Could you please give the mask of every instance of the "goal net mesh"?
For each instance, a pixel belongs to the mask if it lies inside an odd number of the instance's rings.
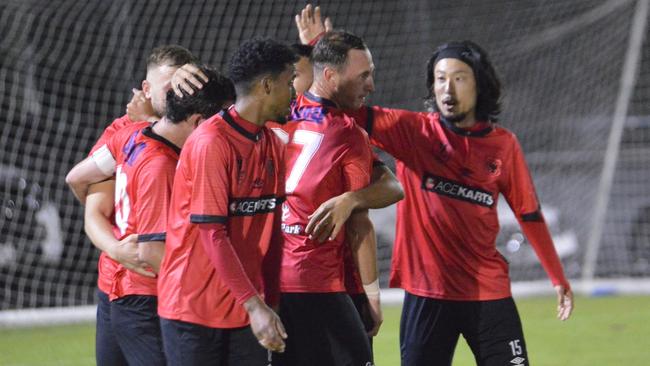
[[[298,40],[293,17],[306,3],[302,1],[210,1],[180,0],[140,1],[4,0],[0,6],[0,286],[0,310],[93,304],[98,253],[83,233],[82,209],[63,182],[68,169],[85,157],[90,147],[112,119],[123,115],[133,87],[139,88],[145,73],[145,59],[152,48],[164,44],[182,44],[207,63],[223,69],[231,52],[243,41],[254,36],[269,36],[292,43]],[[614,0],[535,1],[531,0],[450,1],[339,1],[322,2],[323,14],[331,17],[335,25],[364,37],[373,54],[376,67],[376,89],[370,103],[421,111],[425,92],[425,63],[436,45],[451,40],[472,39],[488,51],[504,85],[502,124],[517,134],[524,149],[556,244],[570,279],[580,275],[608,139],[630,36],[636,1]],[[650,44],[646,38],[631,100],[596,267],[597,277],[650,277],[650,202],[647,185],[650,163]],[[509,261],[514,282],[546,278],[537,260],[505,204],[498,207],[503,229],[496,244]],[[394,226],[394,210],[388,209],[372,213],[377,223],[382,285],[386,285]]]

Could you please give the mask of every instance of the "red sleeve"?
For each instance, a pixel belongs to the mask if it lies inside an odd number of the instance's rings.
[[[280,295],[280,276],[283,248],[283,234],[281,230],[281,221],[282,204],[279,204],[274,213],[273,233],[271,239],[268,251],[264,258],[263,263],[264,297],[267,304],[272,307],[275,307],[279,305]]]
[[[248,277],[227,235],[227,229],[225,224],[212,223],[199,225],[199,230],[200,240],[207,254],[217,273],[217,276],[223,281],[233,294],[239,303],[242,304],[252,297],[257,295],[257,291]]]
[[[348,138],[347,142],[348,146],[343,159],[343,172],[346,184],[345,191],[354,191],[365,187],[369,184],[372,170],[372,152],[368,144],[367,138],[363,132],[358,126],[351,124],[349,129],[345,133]]]
[[[143,164],[140,168],[137,177],[137,205],[135,209],[137,220],[136,230],[139,242],[152,241],[165,241],[166,225],[175,170],[175,162],[170,158],[166,156],[157,156]]]
[[[116,119],[105,129],[100,137],[90,151],[88,156],[90,156],[99,148],[103,145],[107,143],[107,142],[116,132],[129,125],[133,123],[128,117],[129,116],[125,115]]]
[[[408,111],[406,110],[383,108],[378,106],[370,107],[365,106],[359,110],[351,114],[357,124],[363,128],[368,134],[370,138],[370,142],[400,160],[407,162],[411,160],[413,154],[411,154],[413,143],[421,132],[422,125],[427,122],[428,118],[426,113]]]
[[[543,267],[554,285],[562,285],[569,289],[569,284],[565,277],[561,262],[556,251],[548,228],[546,224],[538,201],[533,182],[518,141],[513,139],[514,148],[508,169],[506,182],[502,192],[520,224],[524,233],[538,256]]]
[[[187,157],[193,162],[190,166],[190,173],[193,189],[190,204],[190,221],[194,223],[226,223],[228,216],[228,204],[230,188],[230,169],[226,142],[207,134],[204,138],[199,138],[191,148],[192,150]]]

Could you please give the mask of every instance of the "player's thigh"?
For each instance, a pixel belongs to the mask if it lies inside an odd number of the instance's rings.
[[[501,365],[520,366],[529,365],[529,361],[520,318],[515,304],[512,298],[498,300],[474,302],[466,313],[467,324],[462,331],[473,353],[479,366],[491,366]]]
[[[227,356],[224,352],[223,334],[222,330],[176,320],[172,320],[161,318],[160,322],[167,365],[172,366],[201,366],[205,365],[218,366],[226,366],[225,357]]]
[[[326,307],[332,310],[326,314],[330,317],[326,321],[329,334],[332,340],[332,345],[333,353],[337,365],[367,365],[371,364],[373,359],[369,341],[365,327],[359,313],[353,303],[351,299],[347,294],[340,293],[331,295],[330,304]]]
[[[361,293],[359,294],[351,294],[349,295],[362,321],[365,330],[369,331],[374,328],[374,321],[371,314],[369,301],[365,293]],[[373,337],[368,337],[370,345],[371,351],[373,350]]]
[[[113,328],[121,348],[130,366],[147,365],[165,365],[165,359],[163,349],[159,318],[157,314],[157,298],[153,296],[130,295],[111,301],[111,312]]]
[[[126,366],[127,362],[120,348],[114,333],[111,321],[111,309],[108,295],[97,289],[98,304],[97,308],[96,329],[96,362],[98,366]]]
[[[459,327],[457,323],[457,303],[449,301],[427,298],[414,295],[407,292],[404,300],[400,325],[400,337],[401,365],[406,366],[416,366],[451,365],[455,348],[460,334]]]
[[[227,352],[228,366],[265,366],[271,363],[271,355],[266,349],[261,346],[249,326],[237,328],[227,330]]]
[[[289,293],[282,295],[281,306],[281,317],[286,328],[288,336],[285,354],[275,356],[274,365],[334,365],[357,364],[365,365],[372,360],[369,343],[358,314],[349,297],[343,293]]]
[[[309,361],[333,364],[333,360],[329,352],[323,352],[324,347],[329,348],[329,340],[325,331],[322,326],[322,318],[313,316],[318,312],[319,304],[315,304],[310,297],[300,293],[282,293],[281,298],[279,315],[287,333],[288,337],[285,341],[286,346],[284,353],[273,353],[273,366],[288,366],[299,365]]]

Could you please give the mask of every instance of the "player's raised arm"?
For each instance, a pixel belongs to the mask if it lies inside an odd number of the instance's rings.
[[[295,15],[295,21],[301,43],[306,44],[314,44],[323,33],[333,29],[331,20],[328,16],[323,21],[322,19],[320,6],[313,7],[311,4],[307,4],[299,13]]]

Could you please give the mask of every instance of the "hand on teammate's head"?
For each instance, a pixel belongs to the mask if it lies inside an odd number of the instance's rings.
[[[182,98],[185,95],[193,95],[196,90],[200,90],[208,80],[208,77],[200,69],[197,65],[189,63],[184,65],[177,70],[172,77],[171,81],[171,85],[176,95]]]

